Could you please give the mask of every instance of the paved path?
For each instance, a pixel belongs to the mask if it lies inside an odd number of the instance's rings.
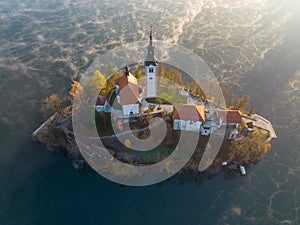
[[[270,132],[270,138],[272,139],[276,139],[277,137],[277,136],[273,127],[271,123],[266,119],[261,116],[257,115],[258,114],[254,114],[250,117],[247,116],[243,116],[243,118],[246,123],[249,122],[253,122],[253,126]]]
[[[243,116],[243,118],[246,123],[249,122],[253,122],[253,125],[256,127],[267,131],[270,132],[270,137],[271,139],[275,139],[278,137],[277,136],[271,122],[261,116],[255,114],[250,117],[248,116]],[[180,92],[180,94],[187,97],[187,103],[190,104],[200,105],[204,105],[206,110],[211,113],[215,111],[216,110],[220,110],[224,109],[216,105],[212,103],[208,102],[204,102],[197,98],[191,95],[189,92],[182,89]],[[160,106],[161,109],[159,110],[156,109],[153,113],[158,113],[166,109],[167,113],[172,113],[173,109],[173,105],[153,104],[157,106],[156,107]],[[142,101],[142,105],[146,108],[148,108],[149,104],[144,98]],[[119,118],[125,118],[125,116],[122,116],[122,112],[121,110],[118,114]]]

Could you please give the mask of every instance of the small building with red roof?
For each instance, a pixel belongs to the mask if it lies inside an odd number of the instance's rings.
[[[172,114],[173,122],[173,129],[176,130],[182,130],[196,132],[200,132],[200,128],[202,123],[205,122],[205,110],[203,105],[183,104],[174,104],[173,107],[173,116]]]
[[[218,116],[220,119],[220,123],[223,125],[228,125],[237,126],[237,125],[242,123],[242,115],[240,111],[238,110],[217,110],[216,112]]]

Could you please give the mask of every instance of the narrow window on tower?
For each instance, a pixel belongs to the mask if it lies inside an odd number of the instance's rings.
[[[153,73],[154,71],[154,69],[153,68],[149,68],[149,73]]]

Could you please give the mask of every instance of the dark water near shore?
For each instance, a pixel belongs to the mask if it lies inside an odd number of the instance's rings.
[[[88,1],[83,4],[81,1],[4,1],[0,3],[0,184],[0,225],[19,224],[106,224],[114,225],[139,224],[147,225],[166,224],[190,225],[199,224],[300,224],[300,130],[299,125],[300,111],[300,4],[283,1],[268,1],[256,0],[240,3],[227,0],[178,2],[166,1],[155,2],[149,1],[121,1],[117,4],[109,1]],[[96,57],[106,50],[122,44],[138,40],[146,40],[150,22],[154,25],[157,39],[173,41],[193,50],[203,58],[213,70],[218,79],[233,89],[233,93],[251,96],[251,102],[257,111],[272,122],[279,138],[272,142],[272,149],[262,161],[248,168],[246,177],[238,176],[231,180],[224,178],[222,174],[202,182],[187,181],[182,183],[178,175],[161,184],[145,187],[124,187],[106,180],[89,168],[79,173],[72,167],[71,162],[60,153],[47,151],[44,147],[31,141],[30,134],[43,120],[39,110],[43,98],[52,93],[66,94],[72,79],[79,76]]]

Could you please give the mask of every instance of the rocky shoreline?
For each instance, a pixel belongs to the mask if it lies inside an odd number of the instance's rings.
[[[70,106],[63,109],[63,114],[55,113],[33,132],[31,136],[33,141],[37,141],[46,146],[47,149],[53,151],[62,151],[66,153],[71,158],[75,159],[80,157],[80,153],[76,143],[72,127],[72,107]]]

